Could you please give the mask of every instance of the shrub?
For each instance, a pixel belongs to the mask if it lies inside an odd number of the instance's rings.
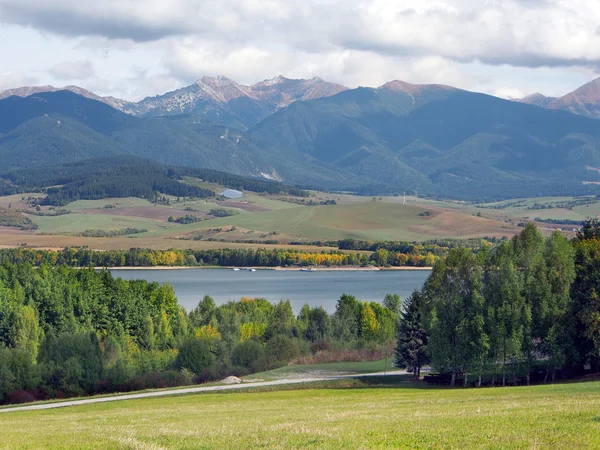
[[[231,360],[234,366],[239,366],[251,369],[254,362],[260,359],[264,355],[264,351],[262,345],[255,341],[251,340],[247,340],[235,347],[232,353]]]
[[[289,362],[298,358],[300,353],[297,341],[284,335],[276,335],[266,343],[266,350],[265,350],[267,362],[270,365],[277,362],[280,366],[287,365]]]
[[[36,400],[35,396],[30,392],[26,390],[20,390],[10,393],[8,396],[8,403],[13,404],[30,403]]]
[[[204,370],[213,366],[215,361],[215,357],[210,350],[209,345],[204,341],[197,339],[187,339],[182,345],[179,350],[179,353],[175,361],[175,367],[180,370],[185,368],[197,374],[201,374]]]

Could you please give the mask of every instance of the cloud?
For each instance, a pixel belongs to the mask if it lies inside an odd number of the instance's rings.
[[[85,80],[91,78],[94,74],[93,64],[89,59],[84,61],[68,61],[60,62],[53,66],[49,71],[54,77],[60,80]]]
[[[395,78],[417,83],[440,83],[508,96],[516,89],[525,93],[546,89],[553,93],[567,91],[600,71],[600,2],[593,0],[307,0],[300,2],[281,0],[16,0],[0,0],[0,40],[10,41],[14,29],[21,30],[16,45],[24,48],[21,66],[17,67],[20,55],[0,61],[0,71],[28,71],[59,85],[62,80],[85,81],[86,85],[129,98],[155,94],[193,81],[205,75],[223,74],[240,82],[248,84],[280,74],[300,78],[318,76],[350,86],[377,86]],[[56,64],[46,56],[59,52],[63,61]],[[553,73],[559,74],[550,83],[547,77]]]
[[[507,64],[522,67],[600,65],[600,37],[597,24],[600,20],[600,4],[595,0],[433,0],[425,2],[418,0],[308,0],[301,3],[282,0],[146,0],[78,0],[0,0],[0,20],[66,36],[97,36],[109,39],[123,39],[142,43],[174,38],[201,39],[229,47],[229,56],[242,44],[263,53],[278,49],[291,53],[313,53],[354,50],[396,57],[439,57],[463,63],[478,61],[491,65]],[[202,57],[203,49],[198,49],[198,55],[193,57]]]
[[[16,72],[0,72],[0,91],[19,87],[27,85],[32,85],[38,83],[39,81],[38,79],[22,73]]]

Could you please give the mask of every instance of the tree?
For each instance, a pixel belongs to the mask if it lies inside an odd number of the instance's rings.
[[[291,304],[289,300],[283,301],[283,300],[274,306],[274,307],[268,322],[265,333],[265,338],[268,340],[275,336],[279,335],[292,336],[293,329],[295,322],[295,318]]]
[[[365,302],[361,309],[360,322],[360,333],[362,338],[366,340],[376,340],[380,333],[381,325],[377,318],[376,314],[373,308],[369,302]]]
[[[464,383],[468,383],[468,371],[472,369],[482,371],[484,358],[488,350],[488,339],[484,329],[482,285],[482,270],[476,258],[469,249],[457,248],[450,251],[445,261],[439,261],[434,267],[431,275],[425,286],[425,294],[428,305],[430,333],[429,349],[434,365],[439,371],[451,373],[451,385],[454,386],[457,374],[465,373]]]
[[[383,306],[393,311],[396,315],[400,315],[402,311],[402,302],[399,294],[386,294],[383,302]]]
[[[540,315],[544,310],[548,300],[549,292],[546,277],[545,263],[543,254],[545,242],[544,238],[534,223],[529,223],[520,234],[514,237],[511,242],[515,263],[522,277],[521,294],[524,299],[524,306],[521,321],[523,336],[521,346],[521,351],[523,358],[523,366],[527,373],[527,384],[530,384],[530,370],[541,355],[540,338],[544,334],[540,320]]]
[[[254,363],[264,356],[264,351],[263,346],[259,343],[253,340],[247,340],[235,347],[231,355],[231,359],[234,366],[243,367],[248,369],[252,369]]]
[[[331,329],[331,323],[330,318],[326,311],[321,307],[320,307],[310,309],[310,310],[306,332],[306,339],[312,342],[322,342],[329,336]]]
[[[209,324],[214,316],[215,312],[216,306],[214,299],[206,294],[199,303],[196,308],[192,310],[189,314],[189,316],[192,327],[197,328]]]
[[[549,288],[548,302],[545,310],[540,312],[543,334],[542,348],[548,359],[547,363],[553,382],[557,369],[564,366],[572,356],[573,348],[573,324],[569,312],[571,307],[570,288],[575,278],[573,247],[565,237],[559,232],[554,232],[546,242],[544,254],[547,273],[546,277]]]
[[[347,294],[343,294],[338,301],[336,305],[336,309],[332,319],[333,334],[336,338],[347,342],[358,338],[360,323],[360,302],[353,296]]]
[[[422,366],[429,363],[428,345],[429,337],[422,316],[423,299],[422,294],[418,291],[414,291],[407,301],[401,313],[401,317],[398,323],[397,342],[395,350],[394,366],[405,369],[413,374],[415,381],[419,379]]]
[[[265,354],[269,366],[277,365],[282,366],[286,365],[299,356],[299,347],[297,341],[285,335],[277,335],[272,338],[266,343]]]
[[[576,277],[571,288],[572,305],[570,314],[574,321],[574,330],[575,334],[574,343],[577,353],[577,363],[582,364],[589,361],[597,369],[600,364],[600,240],[595,237],[576,240],[575,245],[575,263]]]
[[[525,308],[525,300],[522,294],[522,278],[515,265],[514,256],[511,245],[505,243],[501,245],[491,254],[485,268],[485,312],[486,332],[489,338],[490,346],[488,357],[494,368],[493,384],[497,373],[499,364],[502,371],[502,385],[506,385],[506,371],[508,367],[512,367],[513,378],[516,377],[517,364],[521,356],[522,345],[526,313]]]
[[[202,340],[193,338],[185,341],[180,348],[175,363],[175,367],[180,370],[185,368],[197,374],[201,374],[203,371],[212,367],[215,359],[207,343]]]

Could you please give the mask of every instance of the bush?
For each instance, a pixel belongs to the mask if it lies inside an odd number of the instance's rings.
[[[265,352],[266,354],[267,364],[270,365],[277,362],[280,366],[287,365],[289,362],[298,358],[300,353],[298,343],[296,340],[283,335],[276,335],[266,343],[266,348]]]
[[[264,353],[262,345],[257,342],[252,340],[247,340],[235,347],[232,353],[231,360],[233,365],[253,369],[253,363],[263,357]]]
[[[201,374],[204,370],[214,366],[215,358],[211,352],[208,344],[204,341],[197,339],[187,339],[182,345],[179,350],[179,353],[175,361],[175,367],[180,370],[185,368],[197,374]]]
[[[149,373],[131,378],[118,386],[119,391],[128,392],[149,389],[157,389],[182,386],[189,385],[190,383],[186,377],[177,371],[169,370],[169,371]]]
[[[35,396],[31,392],[24,390],[21,390],[10,393],[8,396],[8,402],[11,404],[15,404],[30,403],[36,400]]]

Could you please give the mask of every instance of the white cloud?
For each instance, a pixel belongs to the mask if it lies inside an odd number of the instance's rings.
[[[62,80],[85,80],[91,78],[94,74],[94,70],[92,62],[89,59],[84,61],[64,61],[56,64],[48,71],[56,78]]]
[[[592,0],[307,0],[300,2],[281,0],[103,0],[0,0],[0,22],[36,35],[43,32],[55,37],[52,52],[61,44],[66,55],[49,73],[50,80],[84,80],[91,85],[105,86],[116,94],[135,96],[157,94],[152,89],[169,88],[194,81],[204,75],[224,74],[241,82],[250,83],[280,74],[291,77],[319,76],[354,87],[360,85],[376,86],[394,78],[417,83],[441,83],[505,96],[547,89],[550,94],[565,93],[583,80],[583,71],[593,77],[600,66],[600,2]],[[0,62],[0,71],[30,71],[37,51],[42,57],[46,43],[37,43],[24,51],[22,66],[10,67],[8,61]],[[553,75],[551,83],[539,77],[540,73]],[[15,46],[25,48],[27,42],[15,40]],[[135,67],[145,68],[145,76],[139,76]],[[0,39],[9,42],[4,35],[0,24]],[[43,70],[34,66],[37,77]]]
[[[39,80],[35,78],[23,73],[13,72],[0,72],[0,91],[22,86],[36,84]]]

